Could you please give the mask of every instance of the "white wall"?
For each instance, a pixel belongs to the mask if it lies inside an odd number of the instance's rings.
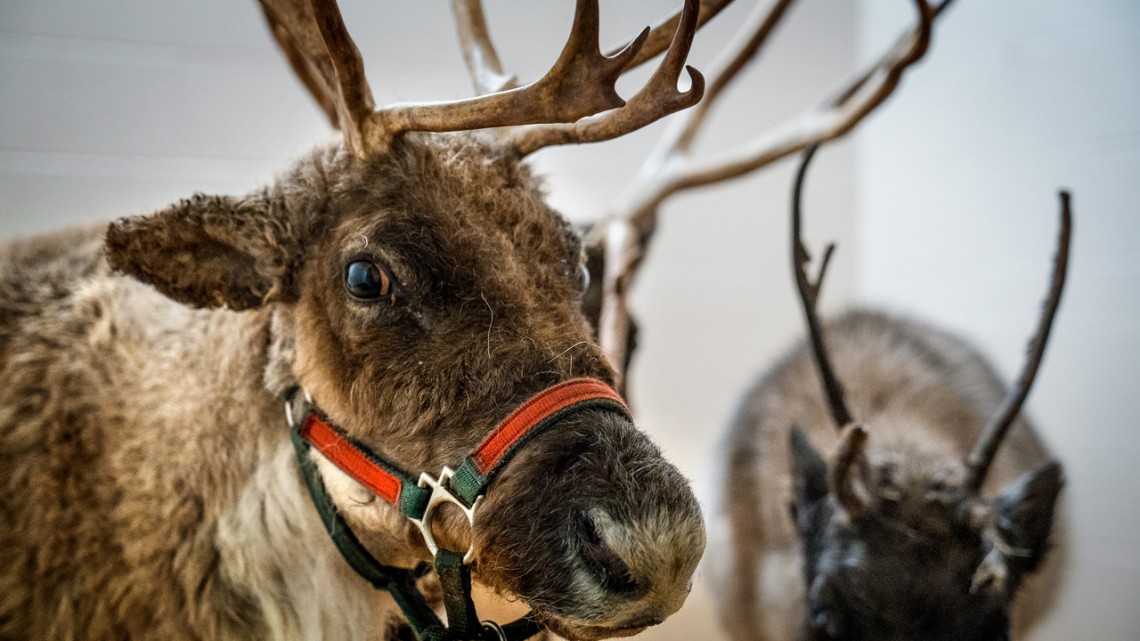
[[[293,155],[330,133],[321,115],[291,75],[266,32],[254,1],[212,0],[2,0],[0,10],[0,240],[50,230],[75,221],[103,220],[152,211],[197,191],[239,194],[265,181]],[[801,332],[787,268],[786,208],[790,168],[785,164],[755,177],[676,198],[665,207],[658,237],[633,298],[644,327],[632,391],[642,422],[707,497],[715,491],[700,481],[739,395],[763,365]],[[707,141],[710,149],[724,148],[820,101],[849,72],[854,51],[853,4],[815,1],[792,11],[761,65],[717,113]],[[342,1],[345,18],[362,50],[378,102],[465,97],[469,91],[445,2]],[[550,177],[551,201],[576,221],[599,217],[636,169],[663,128],[660,124],[620,140],[589,147],[545,150],[534,161]],[[506,65],[526,80],[538,76],[555,58],[568,28],[573,2],[488,2],[489,21]],[[851,150],[839,145],[820,161],[814,176],[812,225],[849,238],[853,196]],[[603,41],[611,46],[675,8],[675,0],[603,3]],[[682,614],[644,636],[658,639],[717,638],[718,632],[701,585]],[[691,59],[704,69],[751,7],[741,2],[701,32]],[[829,282],[826,307],[837,307],[850,298],[854,252],[844,246]],[[647,70],[620,85],[627,97],[646,76]]]
[[[1046,359],[1027,408],[1065,466],[1074,551],[1066,590],[1054,616],[1035,638],[1041,640],[1134,641],[1140,634],[1140,499],[1140,437],[1135,426],[1140,398],[1131,388],[1140,373],[1140,215],[1140,5],[1132,0],[961,0],[945,18],[929,61],[909,78],[899,101],[862,131],[857,140],[857,299],[933,319],[976,340],[1009,380],[1016,374],[1045,290],[1058,222],[1057,188],[1073,189],[1075,222],[1070,278]],[[863,55],[906,18],[906,3],[861,0],[859,54]]]

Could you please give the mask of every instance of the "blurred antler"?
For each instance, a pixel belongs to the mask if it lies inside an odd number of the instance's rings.
[[[361,156],[383,149],[399,134],[410,131],[444,132],[519,125],[573,123],[582,118],[624,106],[613,85],[627,69],[650,33],[649,27],[613,57],[601,54],[598,45],[598,0],[578,0],[571,34],[559,57],[549,72],[535,83],[470,99],[431,103],[403,103],[375,110],[360,54],[347,31],[335,0],[261,0],[270,27],[299,75],[314,96],[343,132],[348,146]],[[480,90],[493,88],[496,83],[510,85],[509,80],[497,79],[502,73],[477,2],[456,2],[452,5],[460,19],[460,35],[469,67],[480,71],[475,84]],[[612,135],[628,132],[695,102],[700,90],[689,92],[689,100],[662,101],[651,114],[638,108],[636,117],[621,117]],[[696,20],[683,21],[675,40],[686,55]],[[546,145],[527,144],[526,153]],[[687,9],[696,10],[696,0],[688,0]]]
[[[822,325],[819,320],[817,310],[818,296],[835,246],[832,242],[826,246],[815,282],[811,280],[807,272],[810,257],[802,237],[802,200],[807,171],[819,146],[812,146],[804,153],[794,181],[791,208],[792,263],[794,277],[809,331],[809,341],[817,366],[826,402],[840,435],[839,442],[829,470],[829,490],[851,519],[857,518],[866,512],[869,504],[858,494],[856,481],[866,478],[867,465],[864,451],[867,435],[863,427],[855,421],[846,404],[844,391],[833,366],[824,341]]]
[[[658,208],[670,196],[679,191],[735,178],[757,170],[785,157],[845,135],[893,93],[906,69],[922,58],[928,48],[933,22],[953,0],[945,0],[933,7],[924,0],[912,0],[916,10],[916,24],[886,54],[842,89],[835,97],[782,126],[739,147],[699,160],[691,156],[692,147],[709,113],[724,90],[757,55],[790,6],[793,0],[761,0],[741,31],[714,64],[705,99],[674,122],[619,199],[610,216],[594,228],[589,242],[605,246],[604,299],[598,338],[612,363],[624,363],[628,315],[626,295],[655,230]]]
[[[463,54],[465,64],[472,79],[477,95],[483,95],[516,88],[518,84],[516,76],[505,73],[497,53],[491,40],[480,0],[452,0],[452,9]],[[613,53],[610,57],[616,56],[621,50]]]
[[[808,167],[818,147],[814,146],[805,151],[795,180],[791,207],[792,211],[791,224],[793,272],[809,332],[809,338],[818,368],[827,403],[837,428],[842,430],[854,421],[845,401],[843,388],[834,370],[824,342],[822,327],[818,317],[817,306],[819,292],[835,247],[834,242],[827,245],[821,260],[817,278],[813,283],[805,270],[811,259],[802,238],[802,203],[803,187]]]
[[[306,0],[259,0],[270,30],[297,76],[324,112],[334,128],[339,128],[336,100],[335,75],[325,53],[324,45],[317,30],[311,7]]]
[[[1045,350],[1064,287],[1067,271],[1072,223],[1070,192],[1060,191],[1061,222],[1049,291],[1043,305],[1038,327],[1029,344],[1026,359],[1020,376],[982,432],[978,441],[965,462],[970,473],[965,486],[970,493],[977,493],[983,484],[998,449],[1008,430],[1017,416],[1032,387]]]

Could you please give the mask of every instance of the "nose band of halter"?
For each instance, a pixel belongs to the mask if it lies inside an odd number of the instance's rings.
[[[414,520],[423,519],[433,493],[432,484],[441,484],[461,501],[460,507],[472,508],[495,476],[527,440],[570,413],[589,407],[603,407],[616,411],[629,418],[629,410],[618,393],[601,381],[589,378],[578,378],[562,382],[546,389],[526,401],[506,418],[452,471],[448,468],[437,478],[422,474],[419,480],[334,426],[310,403],[306,402],[300,423],[300,436],[342,471]]]
[[[462,554],[438,547],[431,526],[435,508],[447,502],[456,505],[474,528],[476,509],[494,478],[527,441],[571,413],[588,408],[599,408],[617,412],[629,420],[631,413],[618,393],[600,380],[579,377],[559,383],[530,398],[503,420],[454,470],[445,466],[437,478],[425,472],[417,478],[345,433],[326,418],[305,394],[295,421],[294,409],[300,389],[295,387],[284,394],[287,420],[305,482],[323,523],[339,551],[355,571],[377,588],[391,593],[420,639],[451,638],[526,639],[542,628],[529,617],[500,628],[485,621],[480,628],[470,598],[470,564],[474,545]],[[317,468],[308,454],[313,447],[336,467],[400,511],[419,528],[433,557],[444,588],[449,625],[444,627],[414,585],[422,570],[407,570],[383,566],[366,551],[334,506]]]

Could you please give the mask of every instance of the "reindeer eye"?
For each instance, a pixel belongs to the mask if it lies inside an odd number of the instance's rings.
[[[359,260],[351,263],[347,266],[344,277],[345,287],[349,294],[355,298],[362,300],[375,300],[386,296],[393,295],[391,278],[385,269],[369,261]]]
[[[585,264],[581,264],[579,271],[579,287],[580,291],[586,291],[589,287],[591,279],[589,270]]]

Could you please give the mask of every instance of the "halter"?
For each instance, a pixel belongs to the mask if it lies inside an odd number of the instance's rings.
[[[522,641],[543,630],[531,614],[503,627],[491,621],[479,622],[472,602],[470,564],[474,554],[474,544],[462,553],[439,547],[432,530],[432,520],[439,506],[450,503],[460,509],[474,531],[476,513],[489,485],[510,459],[531,438],[573,412],[588,408],[608,409],[629,418],[629,410],[617,392],[599,380],[578,377],[549,387],[523,403],[496,427],[454,470],[445,466],[437,477],[425,472],[418,479],[336,427],[297,386],[284,392],[286,417],[301,470],[312,499],[333,542],[350,566],[376,588],[390,592],[421,641]],[[336,508],[309,453],[314,447],[340,470],[393,506],[417,526],[432,557],[444,591],[448,623],[445,627],[414,584],[430,569],[426,562],[411,570],[382,565],[364,548]]]

